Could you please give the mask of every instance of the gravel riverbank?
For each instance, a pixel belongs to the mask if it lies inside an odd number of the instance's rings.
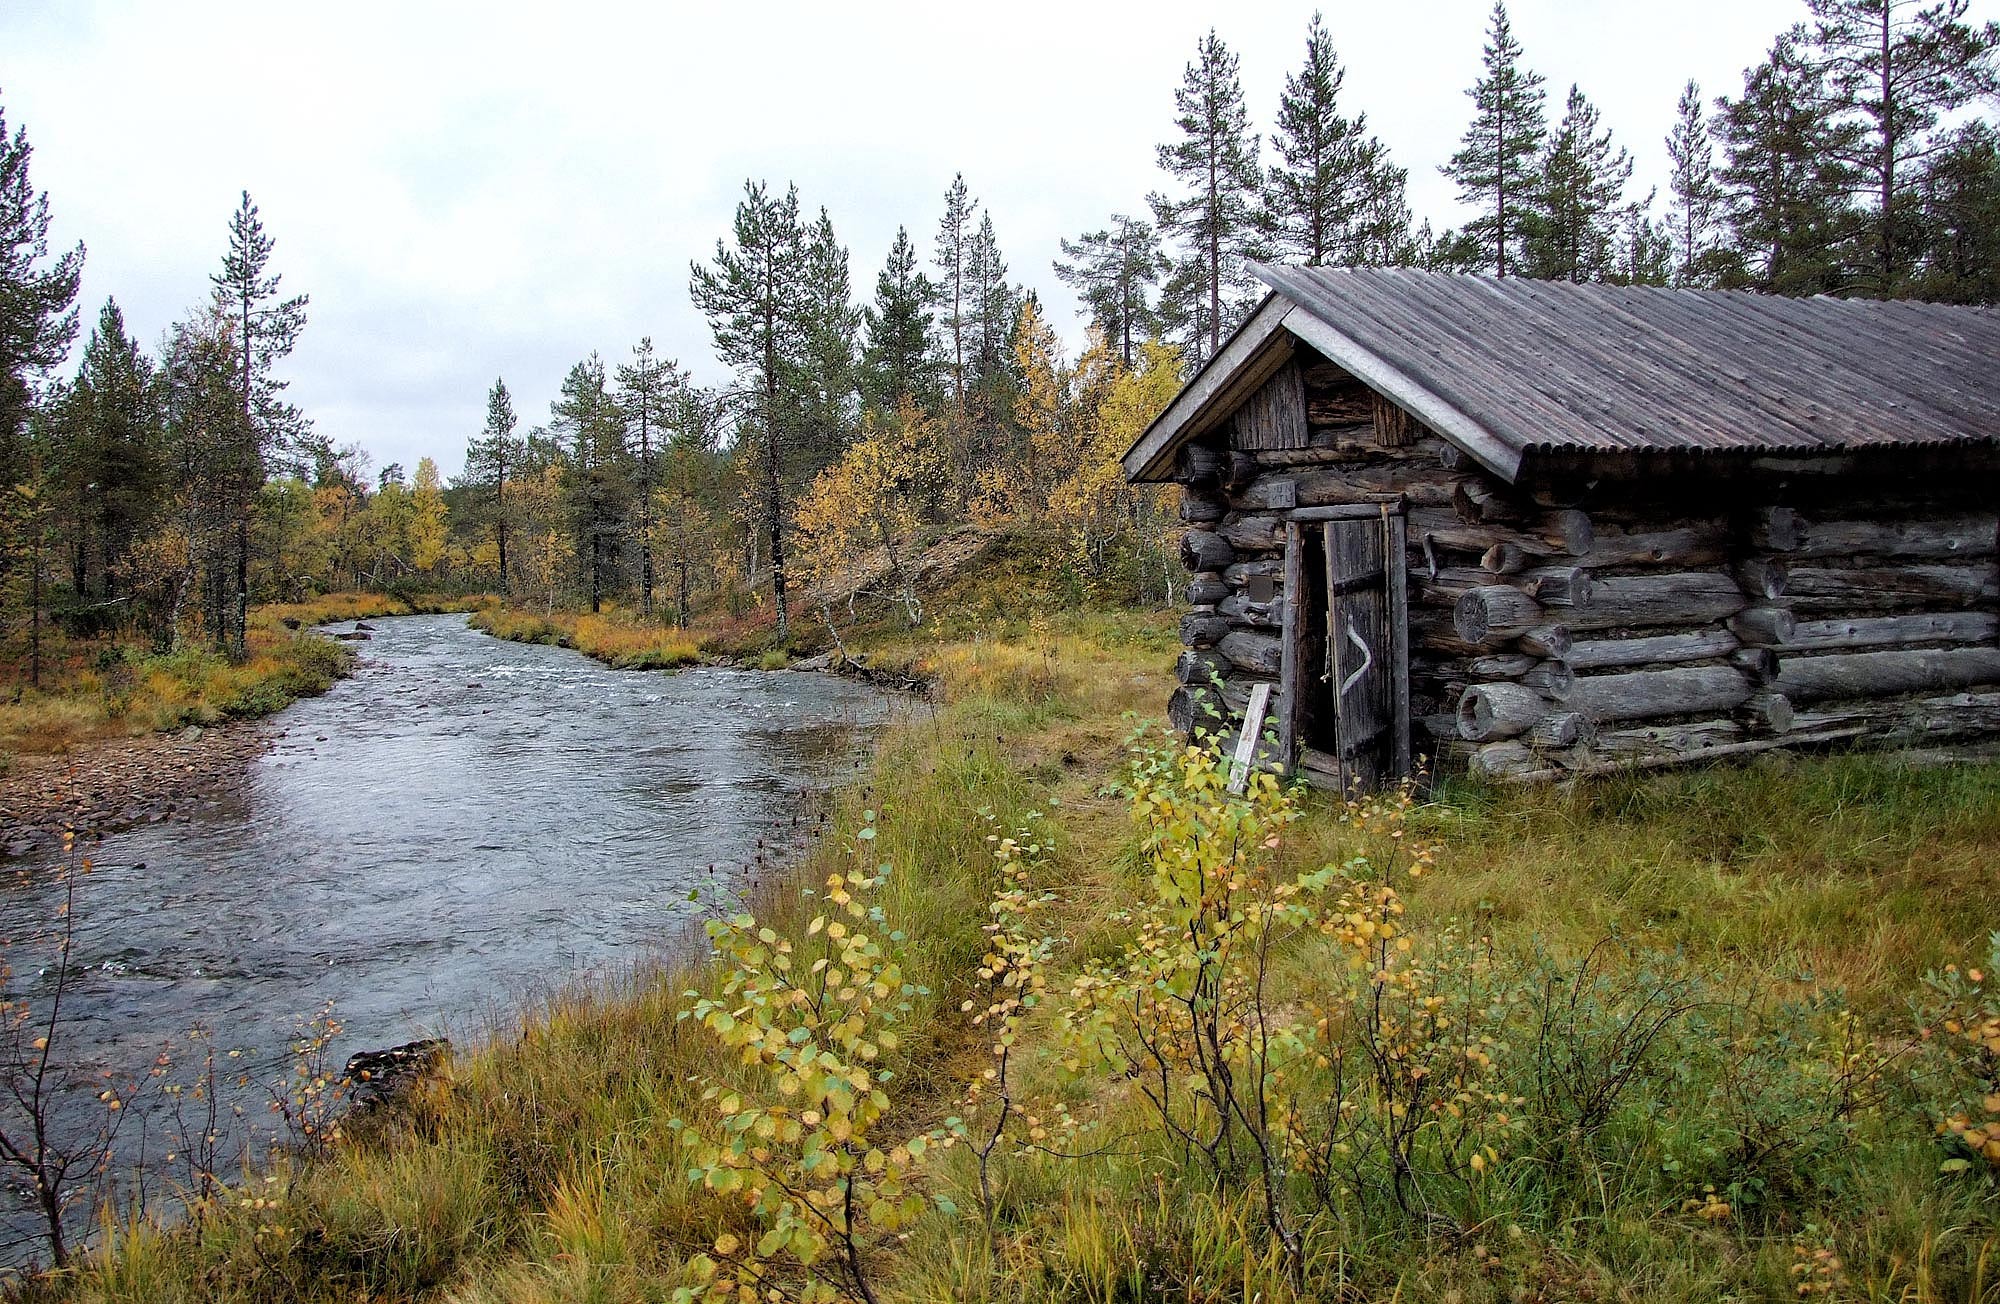
[[[62,830],[72,827],[81,833],[112,832],[137,825],[189,819],[194,811],[242,782],[251,762],[270,747],[281,732],[267,721],[243,721],[167,734],[95,742],[58,756],[19,755],[0,777],[0,858],[20,858],[59,846]]]

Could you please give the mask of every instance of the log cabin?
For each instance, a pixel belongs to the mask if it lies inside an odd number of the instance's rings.
[[[1129,481],[1181,485],[1188,609],[1170,719],[1180,731],[1236,732],[1252,695],[1271,701],[1265,762],[1341,791],[1427,770],[1532,780],[1707,760],[1790,746],[1950,744],[2000,737],[2000,312],[1955,306],[1546,282],[1395,270],[1254,267],[1271,292],[1122,458]]]

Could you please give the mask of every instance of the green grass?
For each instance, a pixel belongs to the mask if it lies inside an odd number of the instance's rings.
[[[1490,1180],[1442,1205],[1449,1233],[1359,1193],[1305,1220],[1312,1299],[1425,1301],[1789,1299],[1816,1249],[1840,1255],[1839,1299],[1972,1302],[2000,1300],[2000,1185],[1989,1170],[1942,1174],[1935,1080],[1918,1072],[1912,1005],[1927,971],[1982,955],[2000,859],[2000,766],[1911,768],[1890,757],[1797,759],[1529,791],[1449,784],[1412,815],[1412,833],[1442,844],[1440,867],[1410,890],[1410,921],[1422,939],[1453,929],[1486,947],[1493,981],[1516,993],[1498,1055],[1508,1088],[1528,1095],[1539,1059],[1524,1001],[1546,971],[1565,975],[1605,937],[1603,1008],[1566,1027],[1600,1046],[1647,990],[1688,990],[1701,1009],[1674,1024],[1598,1133],[1567,1139],[1554,1115],[1534,1117]],[[279,1165],[241,1200],[178,1229],[131,1228],[56,1293],[89,1301],[438,1299],[470,1304],[665,1300],[683,1262],[725,1230],[756,1231],[743,1209],[690,1189],[667,1120],[699,1113],[703,1080],[746,1080],[699,1027],[676,1018],[687,988],[712,989],[717,977],[693,962],[547,998],[491,1045],[461,1053],[450,1080],[384,1133],[352,1141],[320,1166]],[[982,807],[1006,825],[1044,809],[1057,833],[1046,885],[1058,892],[1064,975],[1125,939],[1115,913],[1148,890],[1125,801],[1104,787],[1121,772],[1130,715],[1155,716],[1169,690],[1174,628],[1162,614],[1076,610],[1031,617],[1016,602],[971,587],[933,607],[950,637],[907,634],[888,621],[861,637],[877,661],[915,665],[936,679],[938,701],[885,731],[874,766],[834,802],[829,825],[792,880],[757,885],[748,904],[781,935],[801,930],[814,902],[800,893],[846,862],[862,810],[880,813],[871,856],[896,865],[882,904],[911,935],[904,968],[928,989],[893,1056],[899,1129],[934,1125],[988,1060],[958,1006],[983,951],[994,872]],[[875,1258],[884,1300],[1293,1300],[1252,1188],[1212,1187],[1176,1160],[1123,1083],[1062,1072],[1053,1017],[1039,1018],[1021,1055],[1024,1092],[1100,1119],[1109,1152],[1078,1160],[1026,1155],[1001,1165],[998,1234],[989,1244],[972,1215],[968,1161],[951,1156],[933,1179],[962,1212],[932,1214]],[[1850,1008],[1892,1067],[1871,1103],[1835,1125],[1822,1118],[1828,1036]],[[1343,982],[1338,952],[1310,939],[1277,957],[1275,999],[1290,1004]],[[1350,855],[1354,836],[1337,805],[1314,797],[1285,852],[1303,865]],[[1732,1205],[1727,1218],[1700,1212],[1704,1186]]]

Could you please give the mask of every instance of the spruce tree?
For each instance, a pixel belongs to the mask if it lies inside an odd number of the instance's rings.
[[[781,396],[784,366],[798,344],[800,311],[798,286],[807,260],[796,187],[790,187],[782,200],[771,197],[762,183],[745,182],[745,196],[736,209],[732,245],[719,240],[712,266],[692,265],[691,295],[708,320],[719,358],[736,369],[754,397],[754,435],[762,442],[762,475],[778,639],[787,643],[789,631],[784,543],[787,495],[784,476],[785,442]]]
[[[1581,282],[1605,280],[1617,269],[1621,226],[1629,213],[1623,197],[1633,167],[1627,151],[1614,145],[1609,129],[1601,129],[1598,110],[1572,84],[1560,125],[1548,138],[1540,162],[1530,211],[1524,214],[1521,271],[1533,277]]]
[[[233,601],[224,639],[235,656],[245,655],[249,593],[249,530],[251,509],[273,458],[310,452],[311,424],[304,414],[282,397],[287,383],[276,376],[275,364],[291,353],[304,326],[307,295],[279,299],[281,275],[267,272],[275,242],[264,230],[259,211],[246,190],[230,222],[229,243],[220,272],[210,276],[216,305],[230,320],[236,357],[240,427],[236,433],[230,503],[236,544]]]
[[[178,648],[191,601],[206,612],[211,635],[221,643],[228,621],[229,561],[232,550],[232,503],[242,440],[238,361],[232,322],[215,303],[170,330],[163,358],[169,479],[179,489],[173,504],[178,532],[186,545],[186,563],[165,580],[167,591],[155,616],[155,639],[162,646]]]
[[[1112,215],[1110,228],[1084,234],[1076,241],[1063,238],[1060,245],[1067,261],[1053,264],[1057,277],[1078,292],[1094,326],[1102,333],[1107,343],[1118,350],[1125,368],[1132,368],[1135,345],[1157,330],[1157,319],[1149,300],[1149,289],[1158,282],[1163,267],[1152,225],[1124,215]]]
[[[1720,174],[1731,237],[1723,284],[1783,294],[1814,294],[1846,288],[1839,250],[1854,228],[1853,171],[1845,162],[1859,129],[1833,121],[1822,72],[1802,53],[1798,31],[1781,34],[1763,63],[1747,72],[1741,98],[1719,101],[1718,131],[1726,160]]]
[[[935,239],[933,261],[939,273],[937,288],[940,313],[939,326],[945,338],[942,351],[951,380],[953,407],[964,409],[967,371],[966,322],[970,309],[967,287],[967,265],[975,232],[973,217],[977,204],[970,196],[962,172],[956,175],[945,196],[945,206]]]
[[[1670,231],[1652,217],[1651,211],[1656,192],[1650,192],[1644,201],[1628,205],[1624,212],[1616,266],[1607,278],[1618,284],[1665,286],[1671,283],[1674,254],[1674,242]]]
[[[839,242],[827,211],[822,207],[817,221],[803,232],[804,254],[799,291],[799,342],[791,367],[791,389],[797,403],[794,476],[806,481],[842,456],[857,426],[858,365],[857,342],[862,316],[853,305],[848,250]]]
[[[1461,148],[1440,171],[1458,185],[1460,200],[1480,212],[1462,231],[1478,250],[1482,263],[1502,277],[1517,265],[1537,184],[1537,164],[1545,137],[1543,78],[1521,66],[1522,49],[1514,37],[1504,4],[1496,0],[1483,53],[1484,73],[1468,92],[1477,110],[1463,137]]]
[[[906,229],[899,227],[884,267],[878,275],[873,303],[862,309],[863,354],[860,385],[865,406],[877,411],[894,411],[905,399],[927,406],[935,397],[936,375],[929,345],[935,289],[916,265],[916,255]]]
[[[523,451],[521,441],[515,434],[517,418],[510,394],[503,379],[496,378],[488,396],[485,423],[481,432],[470,441],[465,460],[465,479],[468,484],[482,490],[490,489],[492,495],[491,512],[497,546],[500,590],[504,599],[510,592],[510,570],[508,556],[509,511],[507,501],[507,487],[511,476],[517,476]]]
[[[1177,185],[1178,195],[1156,192],[1148,196],[1160,234],[1175,245],[1162,298],[1162,318],[1184,345],[1190,365],[1198,365],[1219,350],[1223,336],[1237,324],[1254,298],[1254,281],[1244,264],[1260,252],[1257,233],[1262,175],[1258,160],[1258,137],[1249,131],[1236,58],[1212,29],[1202,38],[1175,94],[1179,139],[1156,147],[1159,165]]]
[[[591,612],[600,612],[616,562],[615,539],[622,529],[622,506],[628,489],[624,416],[609,388],[605,365],[595,351],[569,370],[551,407],[550,430],[564,447],[566,494],[579,557],[583,559]]]
[[[1964,21],[1970,0],[1809,0],[1813,16],[1811,58],[1827,82],[1830,112],[1859,129],[1832,139],[1871,201],[1861,256],[1855,260],[1862,285],[1876,295],[1894,295],[1906,287],[1922,237],[1917,197],[1926,158],[1949,143],[1952,134],[1935,132],[1939,122],[2000,87],[1994,60],[2000,23],[1976,27]]]
[[[1351,266],[1399,261],[1409,244],[1409,212],[1405,196],[1407,173],[1390,162],[1386,148],[1368,132],[1365,112],[1350,119],[1341,112],[1340,96],[1345,74],[1319,13],[1309,25],[1304,66],[1285,80],[1273,142],[1281,161],[1269,171],[1263,204],[1273,253],[1308,265]]]
[[[1675,126],[1665,140],[1670,162],[1671,198],[1665,234],[1671,243],[1670,283],[1681,288],[1709,286],[1716,279],[1715,256],[1720,229],[1723,197],[1715,166],[1712,132],[1697,83],[1689,79],[1678,102]]]
[[[60,499],[71,521],[72,584],[77,595],[101,608],[118,598],[117,574],[131,547],[152,523],[165,488],[159,397],[152,363],[126,331],[123,316],[115,300],[107,299],[85,348],[76,378],[66,391],[61,418],[50,427],[61,432],[61,446],[51,449]]]
[[[682,393],[686,383],[676,362],[659,358],[649,337],[644,337],[634,348],[632,362],[617,367],[615,399],[623,425],[630,467],[629,482],[634,507],[632,526],[639,553],[640,614],[652,617],[655,576],[653,550],[654,498],[661,481],[662,449],[670,437],[671,425],[682,410]]]
[[[1017,376],[1012,350],[1012,331],[1019,314],[1020,292],[1008,279],[1009,270],[999,246],[990,211],[984,213],[967,252],[966,275],[968,369],[966,406],[977,438],[990,444],[1012,412]]]

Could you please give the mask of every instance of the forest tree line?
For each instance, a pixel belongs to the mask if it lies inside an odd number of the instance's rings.
[[[862,591],[916,615],[908,562],[915,543],[966,522],[1039,530],[1078,586],[1167,599],[1174,584],[1159,501],[1124,487],[1115,459],[1260,297],[1249,262],[1408,267],[1589,281],[1990,302],[2000,300],[2000,146],[1990,120],[2000,28],[1967,22],[1967,0],[1809,0],[1803,21],[1779,34],[1736,94],[1710,99],[1690,81],[1666,118],[1669,194],[1633,193],[1633,161],[1578,85],[1556,105],[1496,3],[1460,149],[1441,163],[1469,218],[1454,229],[1416,218],[1407,199],[1408,173],[1345,95],[1345,67],[1316,15],[1266,134],[1253,130],[1236,57],[1214,30],[1200,38],[1178,88],[1157,192],[1063,243],[1053,274],[1081,300],[1091,328],[1083,354],[1067,358],[1036,290],[1011,275],[994,214],[957,175],[926,230],[899,229],[869,295],[859,297],[830,213],[806,207],[795,187],[747,181],[730,229],[690,270],[689,290],[732,381],[705,388],[645,338],[611,361],[594,352],[570,368],[544,421],[524,423],[500,379],[451,485],[426,458],[411,475],[319,438],[275,372],[304,327],[306,298],[282,296],[258,210],[244,194],[208,301],[147,354],[107,300],[71,377],[56,379],[80,329],[74,303],[84,250],[47,250],[48,202],[28,185],[26,135],[0,131],[0,487],[0,613],[14,633],[54,616],[74,631],[118,630],[241,650],[245,604],[349,587],[483,589],[550,606],[629,604],[645,616],[684,622],[703,604],[766,608],[785,639],[799,592]]]

